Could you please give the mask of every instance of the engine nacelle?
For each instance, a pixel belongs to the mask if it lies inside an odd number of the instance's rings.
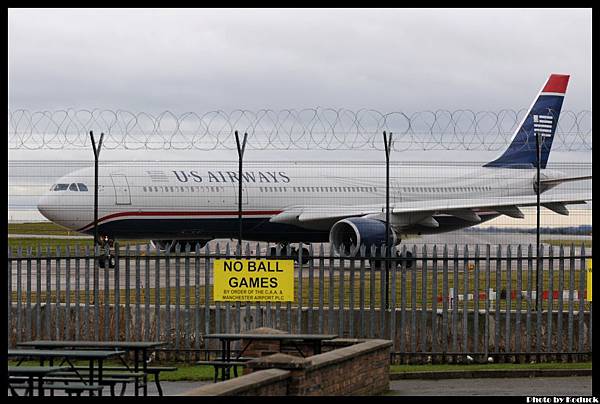
[[[386,244],[386,226],[384,222],[378,220],[365,218],[349,218],[338,221],[334,224],[330,230],[329,239],[336,253],[341,253],[352,256],[356,255],[360,250],[360,245],[365,245],[367,254],[369,254],[373,244],[378,248]],[[390,227],[390,241],[391,245],[397,245],[401,241]]]
[[[155,249],[159,250],[162,252],[175,252],[175,246],[178,242],[180,246],[180,252],[184,252],[186,244],[190,244],[190,251],[194,251],[196,247],[196,244],[199,244],[201,249],[209,240],[151,240],[151,243]]]

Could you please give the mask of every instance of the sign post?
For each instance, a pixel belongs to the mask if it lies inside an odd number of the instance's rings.
[[[587,260],[588,265],[587,268],[587,300],[592,303],[592,259],[588,259],[590,260]]]

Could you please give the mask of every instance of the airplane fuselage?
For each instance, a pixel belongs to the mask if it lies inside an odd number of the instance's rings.
[[[112,165],[102,166],[99,176],[98,195],[99,233],[113,238],[194,239],[236,238],[239,230],[238,211],[238,176],[236,164],[224,162],[209,168],[205,166],[189,167],[159,165],[155,168]],[[325,208],[362,205],[385,205],[386,197],[385,168],[380,165],[347,166],[340,169],[315,165],[303,165],[295,163],[281,163],[276,166],[244,168],[242,186],[243,238],[249,240],[299,242],[328,241],[329,230],[327,226],[299,226],[269,222],[271,218],[290,207],[302,205],[321,206]],[[390,171],[390,204],[421,200],[425,208],[430,201],[482,197],[489,198],[534,195],[535,170],[529,169],[470,168],[451,166],[391,166]],[[93,235],[94,169],[90,167],[72,173],[60,179],[39,203],[39,209],[50,220],[77,231]],[[423,234],[445,232],[478,224],[449,215],[440,214],[433,217],[440,223],[438,227],[416,225],[402,229],[404,234],[418,233]],[[499,216],[499,212],[481,209],[477,213],[483,222]],[[87,191],[81,191],[70,184],[84,184]]]

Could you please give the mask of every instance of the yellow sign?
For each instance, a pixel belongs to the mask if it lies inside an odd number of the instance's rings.
[[[270,260],[222,259],[214,261],[214,278],[213,297],[215,301],[256,301],[289,302],[294,301],[294,260]]]
[[[587,277],[587,300],[591,302],[592,300],[592,260],[590,259],[588,260]]]

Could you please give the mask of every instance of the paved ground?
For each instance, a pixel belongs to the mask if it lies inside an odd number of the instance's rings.
[[[584,377],[559,377],[537,378],[505,378],[426,380],[399,380],[390,382],[390,392],[386,395],[417,396],[526,396],[530,395],[543,396],[588,396],[592,394],[592,376]],[[162,382],[161,385],[165,396],[177,395],[213,382],[207,381],[196,382],[182,381],[180,382]],[[158,392],[154,384],[150,382],[147,393],[151,396],[157,396]],[[130,386],[126,392],[127,397],[133,395],[133,390]],[[57,392],[56,395],[65,395]],[[104,393],[109,394],[108,390]]]
[[[535,378],[500,378],[466,379],[424,380],[401,380],[391,381],[389,395],[420,396],[503,396],[529,396],[533,395],[542,396],[566,396],[592,395],[592,376],[582,377],[557,377]]]
[[[182,393],[199,387],[203,385],[210,384],[213,382],[209,381],[197,381],[193,382],[187,381],[181,381],[179,382],[161,382],[161,386],[163,390],[163,394],[166,396],[170,396],[177,395]],[[157,389],[153,383],[149,384],[148,394],[153,396],[158,395]]]
[[[164,396],[170,396],[177,395],[186,391],[191,390],[212,382],[206,381],[199,381],[191,382],[187,381],[175,382],[162,382],[161,383]],[[148,386],[148,396],[158,396],[158,391],[154,383],[150,382]],[[134,389],[131,382],[125,392],[125,396],[133,396]],[[110,396],[110,390],[106,387],[103,392],[103,396]],[[65,392],[56,391],[54,396],[67,396]],[[120,394],[120,384],[116,389],[116,395]],[[37,396],[37,389],[33,394]],[[18,394],[22,394],[21,390]],[[88,396],[86,393],[84,396]]]

